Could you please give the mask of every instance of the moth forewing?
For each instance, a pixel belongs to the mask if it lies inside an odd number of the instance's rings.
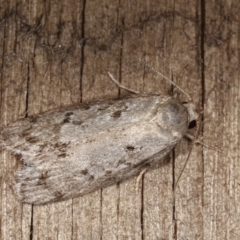
[[[20,155],[24,163],[21,170],[16,173],[14,189],[21,201],[34,204],[43,204],[62,200],[84,195],[97,189],[106,187],[129,178],[138,174],[144,169],[155,164],[172,149],[179,140],[187,133],[189,121],[197,115],[193,105],[186,107],[173,97],[156,95],[138,96],[129,98],[93,103],[87,106],[82,104],[71,108],[44,113],[40,115],[20,120],[3,130],[0,136],[0,145],[14,154]]]

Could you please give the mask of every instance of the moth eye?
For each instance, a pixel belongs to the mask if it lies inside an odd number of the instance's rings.
[[[196,127],[196,120],[194,120],[190,122],[188,126],[188,129],[192,129],[192,128]]]

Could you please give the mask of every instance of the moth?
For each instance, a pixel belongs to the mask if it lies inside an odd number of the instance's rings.
[[[19,156],[22,161],[22,168],[15,174],[14,190],[19,199],[23,202],[33,204],[44,204],[59,201],[84,195],[93,191],[125,180],[140,173],[144,169],[156,164],[159,160],[173,149],[176,144],[187,133],[189,123],[198,117],[195,107],[192,103],[183,104],[173,97],[157,95],[141,95],[127,98],[78,105],[73,107],[47,112],[39,115],[21,119],[4,129],[0,134],[0,146],[14,154]]]

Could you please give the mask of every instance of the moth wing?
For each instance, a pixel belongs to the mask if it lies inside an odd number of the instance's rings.
[[[130,123],[138,123],[147,119],[155,112],[156,105],[158,105],[166,101],[166,97],[156,96],[147,96],[149,97],[130,98],[94,103],[89,105],[83,104],[58,111],[47,112],[40,115],[22,119],[7,127],[0,133],[0,146],[10,151],[15,154],[23,154],[30,155],[42,150],[44,148],[48,148],[50,150],[61,141],[67,143],[80,138],[82,139],[95,134],[101,131],[119,126],[123,126]]]
[[[137,174],[144,168],[152,164],[172,149],[175,144],[182,136],[185,130],[181,125],[187,122],[186,109],[172,98],[157,96],[147,96],[92,104],[88,106],[83,105],[69,109],[55,112],[51,112],[30,118],[20,120],[2,131],[0,138],[0,145],[15,154],[21,155],[24,163],[20,171],[16,175],[15,191],[21,200],[28,203],[41,204],[80,196],[92,191],[115,183]],[[177,124],[177,132],[171,128]],[[169,123],[169,127],[164,125]]]
[[[178,140],[175,138],[169,138],[170,134],[163,132],[156,124],[146,123],[133,124],[108,130],[105,132],[100,132],[80,141],[73,141],[65,147],[65,150],[60,155],[58,150],[29,157],[26,159],[22,169],[17,173],[16,178],[15,191],[21,200],[28,203],[41,204],[67,199],[83,195],[98,189],[124,180],[139,173],[144,168],[156,163],[162,157],[172,149]]]

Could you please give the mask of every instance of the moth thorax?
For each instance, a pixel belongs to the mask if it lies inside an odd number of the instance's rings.
[[[189,115],[188,108],[183,105],[180,101],[174,98],[170,98],[169,100],[164,103],[159,105],[155,116],[153,119],[154,123],[155,122],[163,128],[169,131],[170,130],[174,136],[178,137],[182,137],[183,135],[187,133],[188,127],[188,123]],[[193,107],[189,109],[193,110]]]

